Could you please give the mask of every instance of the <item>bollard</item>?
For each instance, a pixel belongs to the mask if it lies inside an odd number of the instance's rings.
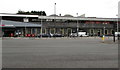
[[[103,44],[105,40],[105,36],[103,35],[102,40]]]
[[[120,37],[119,39],[120,35],[119,33],[118,36],[118,42],[120,39]]]
[[[115,33],[113,36],[113,42],[115,42]]]

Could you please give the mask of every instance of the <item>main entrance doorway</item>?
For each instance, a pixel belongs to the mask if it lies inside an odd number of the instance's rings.
[[[6,28],[8,29],[4,28],[2,29],[3,33],[3,37],[10,37],[14,36],[15,30],[15,28]]]

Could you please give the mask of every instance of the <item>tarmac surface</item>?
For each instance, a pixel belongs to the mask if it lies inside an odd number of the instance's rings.
[[[109,38],[105,39],[105,42],[103,44],[101,38],[64,38],[59,38],[55,39],[55,38],[35,39],[20,38],[14,39],[14,38],[12,39],[4,39],[2,43],[3,58],[2,60],[3,64],[3,68],[117,68],[118,66],[118,45],[117,43],[113,43],[111,38]]]

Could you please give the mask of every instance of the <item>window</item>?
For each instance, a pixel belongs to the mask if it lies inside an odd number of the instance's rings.
[[[31,29],[29,28],[25,30],[28,30],[28,32],[26,33],[31,34]]]
[[[40,34],[40,28],[37,29],[37,34]]]
[[[35,29],[32,29],[32,34],[35,34]]]
[[[93,32],[93,28],[91,31],[91,34],[93,34],[94,30]]]
[[[114,30],[111,30],[111,34],[113,35],[114,34]]]
[[[105,34],[108,34],[108,30],[105,30]]]

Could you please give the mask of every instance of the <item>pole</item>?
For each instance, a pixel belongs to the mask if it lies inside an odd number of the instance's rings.
[[[105,26],[104,28],[104,36],[105,34]]]
[[[77,21],[77,38],[79,35],[78,34],[79,30],[78,19]],[[77,15],[78,17],[78,12]]]
[[[2,16],[0,16],[0,25],[1,23],[0,30],[1,37],[0,42],[0,70],[2,70],[2,39],[3,35],[2,28]]]
[[[119,19],[118,15],[116,15],[118,19],[117,20],[117,38],[119,41],[119,24],[118,23]]]
[[[56,3],[54,3],[54,29],[55,27],[54,33],[56,33]]]
[[[24,21],[25,23],[29,22],[27,16],[25,19],[24,17]],[[26,31],[27,31],[26,27],[26,23],[25,25],[25,37],[27,32]]]
[[[3,33],[2,30],[3,32],[2,27],[3,29],[2,24],[2,15],[0,18],[0,23],[1,25],[0,30],[1,34],[0,32],[1,35],[0,36],[3,37]]]
[[[26,24],[25,26],[25,37],[26,35]]]
[[[104,44],[105,38],[105,26],[103,30],[104,31],[103,34],[102,40]]]
[[[115,41],[115,31],[114,29],[113,41],[114,43]]]
[[[115,42],[115,22],[113,26],[114,31],[113,38],[113,42]]]
[[[42,33],[43,29],[42,31],[43,27],[42,22],[42,17],[41,20],[41,39],[42,37]]]
[[[56,3],[54,3],[54,14],[56,17]]]

